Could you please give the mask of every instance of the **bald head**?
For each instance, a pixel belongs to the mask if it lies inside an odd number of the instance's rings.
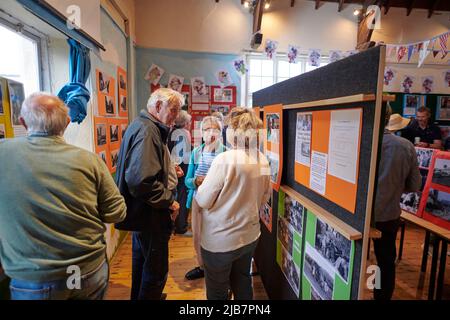
[[[47,93],[39,92],[30,95],[24,102],[21,109],[20,121],[27,129],[29,133],[39,133],[51,136],[59,136],[63,135],[66,128],[71,119],[68,116],[68,109],[62,100],[55,96]]]

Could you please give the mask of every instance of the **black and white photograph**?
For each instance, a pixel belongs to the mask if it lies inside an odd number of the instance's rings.
[[[5,125],[4,124],[0,124],[0,139],[5,139],[6,135]]]
[[[22,84],[17,82],[12,81],[8,81],[9,90],[9,94],[11,111],[11,115],[12,125],[15,126],[21,126],[20,119],[19,121],[20,115],[20,111],[22,104],[25,99],[24,88]]]
[[[115,142],[119,141],[119,126],[115,124],[111,124],[113,125],[110,125],[110,138],[111,142]]]
[[[430,165],[434,150],[432,149],[422,148],[416,147],[416,152],[418,164],[420,168],[424,169],[428,169]]]
[[[434,168],[433,172],[432,183],[450,187],[450,159],[447,159],[437,158],[435,162]]]
[[[99,91],[105,94],[109,94],[110,92],[110,85],[111,79],[104,74],[103,72],[99,72]]]
[[[273,143],[279,143],[279,138],[280,118],[278,114],[268,114],[266,115],[267,129],[267,141]]]
[[[334,280],[332,276],[325,268],[318,263],[308,251],[306,251],[305,254],[304,264],[303,271],[311,286],[315,290],[322,300],[332,300],[333,296],[334,284]]]
[[[278,177],[279,165],[279,158],[277,154],[270,152],[269,151],[266,155],[269,162],[271,173],[271,181],[273,182],[277,182]]]
[[[271,232],[272,220],[272,197],[270,197],[267,203],[263,204],[263,205],[260,209],[260,217],[263,222],[266,226],[269,231]]]
[[[278,223],[277,234],[278,238],[286,250],[290,253],[292,253],[293,249],[293,238],[294,236],[292,227],[289,224],[284,218],[280,217],[278,217]]]
[[[118,158],[118,154],[119,150],[115,150],[111,151],[111,167],[114,168],[117,166]]]
[[[103,151],[98,153],[99,157],[103,160],[105,164],[107,164],[106,153],[107,152]]]
[[[184,98],[184,103],[182,107],[181,108],[182,110],[187,111],[189,110],[190,100],[190,92],[182,91],[184,92],[180,92],[183,94]]]
[[[281,265],[282,271],[289,283],[296,295],[299,296],[300,274],[300,268],[296,266],[290,253],[284,248],[282,248],[281,251]]]
[[[114,114],[115,113],[114,108],[113,98],[109,96],[105,96],[105,107],[106,113],[110,114]]]
[[[450,120],[450,96],[438,96],[437,99],[437,109],[436,116],[437,120]]]
[[[434,189],[431,188],[427,199],[425,211],[430,214],[447,221],[450,221],[450,194],[446,192]]]
[[[297,232],[302,236],[303,226],[304,207],[297,201],[286,194],[284,202],[285,207],[285,211],[284,216],[288,223],[292,225]]]
[[[422,193],[420,192],[413,192],[411,193],[403,193],[401,197],[401,200],[400,205],[401,209],[410,213],[416,214],[418,210]]]
[[[107,141],[107,137],[106,124],[98,124],[96,125],[97,139],[97,145],[99,146],[106,145]]]
[[[319,300],[323,300],[320,296],[318,292],[315,290],[313,286],[312,285],[310,289],[311,295],[311,300],[314,301]]]
[[[120,96],[120,107],[121,111],[127,112],[125,111],[127,111],[127,97],[125,96]]]
[[[126,79],[125,79],[123,74],[120,74],[119,77],[119,85],[120,89],[125,90],[127,90],[126,83]]]
[[[348,278],[350,259],[351,245],[351,241],[338,232],[328,224],[317,218],[316,229],[315,248],[333,267],[346,283],[348,282]]]
[[[121,124],[121,138],[123,139],[124,136],[126,132],[128,125],[129,124]]]
[[[295,159],[295,161],[306,166],[310,166],[311,156],[311,141],[312,119],[312,113],[297,113],[296,134]]]

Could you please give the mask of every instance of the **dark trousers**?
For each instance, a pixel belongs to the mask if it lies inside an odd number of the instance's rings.
[[[188,228],[188,216],[189,212],[186,206],[188,192],[187,194],[187,188],[185,185],[184,179],[180,178],[177,187],[177,198],[176,196],[177,201],[180,205],[180,208],[179,213],[175,221],[175,232],[179,234],[182,234],[186,232]]]
[[[376,223],[376,228],[382,232],[382,235],[380,239],[374,239],[374,249],[377,261],[381,274],[381,289],[374,289],[374,300],[391,300],[395,287],[395,272],[396,250],[396,238],[400,223],[400,219],[398,219],[389,221]]]
[[[204,265],[207,300],[227,300],[228,296],[228,290],[231,289],[235,300],[253,300],[253,291],[251,273],[251,265],[253,254],[259,240],[233,251],[221,253],[215,253],[202,249],[201,250]]]
[[[132,279],[131,300],[160,300],[164,288],[167,280],[168,270],[168,243],[171,235],[166,233],[142,232],[133,232],[132,239]]]

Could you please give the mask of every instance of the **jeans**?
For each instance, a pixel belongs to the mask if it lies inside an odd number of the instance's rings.
[[[140,232],[133,232],[132,241],[132,279],[131,300],[160,300],[164,288],[167,280],[168,270],[168,244],[170,237],[170,233]]]
[[[186,206],[187,198],[187,188],[185,185],[184,178],[179,178],[179,181],[177,187],[177,198],[176,196],[177,201],[180,205],[180,208],[179,213],[175,221],[175,232],[179,234],[185,234],[188,228],[188,216],[189,212]]]
[[[381,289],[374,289],[374,300],[391,300],[395,287],[395,276],[396,244],[397,231],[398,231],[400,223],[400,219],[383,222],[376,222],[376,228],[383,233],[380,239],[374,239],[374,249],[379,269],[380,267],[381,277]]]
[[[221,253],[216,253],[210,252],[202,248],[201,251],[204,265],[207,296],[207,300],[227,300],[228,296],[228,290],[231,289],[235,300],[253,300],[253,291],[251,273],[250,275],[252,258],[258,242],[257,240],[250,244],[233,251]]]
[[[106,261],[93,271],[81,276],[81,289],[69,289],[67,285],[67,279],[47,282],[37,282],[12,279],[10,285],[11,300],[102,300],[106,294],[109,278],[109,269],[108,262]],[[72,275],[68,274],[68,278]]]

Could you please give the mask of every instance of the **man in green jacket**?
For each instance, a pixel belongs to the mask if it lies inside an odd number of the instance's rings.
[[[95,154],[67,144],[62,136],[70,120],[67,108],[59,98],[45,93],[36,93],[27,98],[22,106],[20,120],[28,132],[28,137],[0,140],[0,161],[2,168],[0,183],[0,260],[6,274],[11,280],[10,290],[12,299],[40,300],[51,299],[102,299],[107,288],[109,269],[106,257],[105,223],[114,223],[124,220],[126,213],[126,205],[103,161]]]

